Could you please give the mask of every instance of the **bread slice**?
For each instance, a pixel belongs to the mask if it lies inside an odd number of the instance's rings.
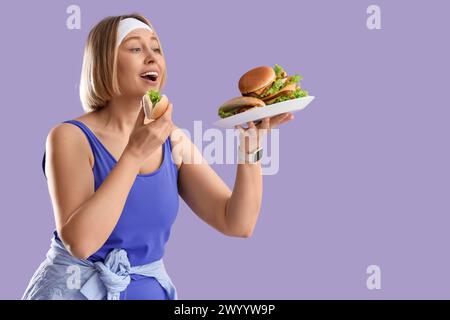
[[[143,98],[143,105],[145,114],[148,119],[156,119],[160,117],[165,112],[167,108],[169,103],[168,99],[166,95],[162,95],[159,102],[154,105],[152,103],[149,96],[146,93]]]

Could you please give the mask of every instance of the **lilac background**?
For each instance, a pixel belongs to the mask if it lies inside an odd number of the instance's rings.
[[[90,28],[105,16],[140,11],[152,21],[160,36],[168,64],[168,83],[165,91],[174,104],[174,121],[182,128],[193,129],[193,120],[203,120],[203,128],[213,127],[218,104],[237,94],[236,81],[242,72],[256,65],[279,63],[289,72],[304,75],[303,85],[316,99],[308,108],[296,114],[296,119],[280,128],[280,169],[277,175],[264,177],[264,201],[254,236],[245,240],[223,236],[203,222],[182,201],[165,256],[166,265],[182,299],[250,298],[263,299],[340,298],[450,298],[449,217],[449,109],[448,96],[449,74],[448,17],[450,6],[448,1],[386,1],[382,0],[300,1],[159,1],[1,1],[0,27],[2,42],[1,60],[2,108],[1,142],[3,147],[1,188],[2,204],[0,225],[1,263],[0,298],[20,298],[33,272],[44,258],[54,226],[52,208],[41,166],[46,136],[52,126],[83,114],[78,95],[83,46]],[[366,8],[371,4],[381,5],[383,30],[369,31],[366,26]],[[71,3],[81,6],[82,30],[68,30],[65,25],[67,8]],[[366,267],[372,264],[380,265],[382,271],[381,290],[367,290],[366,285]],[[231,188],[234,182],[236,165],[212,165]]]

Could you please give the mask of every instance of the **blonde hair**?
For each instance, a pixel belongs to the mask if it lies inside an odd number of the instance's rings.
[[[97,110],[105,106],[114,94],[121,95],[117,77],[117,62],[118,46],[116,46],[117,29],[120,21],[126,18],[135,18],[149,25],[155,33],[158,40],[163,58],[165,59],[164,53],[157,35],[154,28],[149,20],[140,14],[134,13],[128,15],[114,16],[107,17],[100,21],[90,32],[85,45],[79,90],[81,103],[86,113]],[[165,86],[167,75],[167,66],[161,77],[160,91]]]

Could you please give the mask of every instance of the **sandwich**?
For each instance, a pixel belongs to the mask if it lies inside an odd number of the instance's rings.
[[[251,96],[263,100],[266,105],[282,102],[287,100],[299,98],[307,96],[308,92],[301,89],[299,82],[302,78],[299,74],[288,76],[284,69],[280,65],[276,64],[273,68],[266,66],[257,67],[245,73],[239,80],[238,86],[240,91],[243,96]]]
[[[265,102],[257,98],[251,97],[242,96],[236,97],[231,99],[227,101],[219,108],[218,113],[219,117],[224,118],[246,111],[253,108],[261,107],[265,106]]]
[[[308,96],[308,92],[301,89],[299,82],[302,78],[300,75],[288,76],[284,69],[280,65],[276,64],[273,68],[266,66],[257,67],[250,70],[240,77],[238,82],[238,86],[241,96],[233,98],[227,101],[220,106],[218,112],[219,117],[224,118],[243,112],[253,108],[261,107],[289,100]]]
[[[161,95],[159,91],[151,89],[145,94],[143,98],[143,105],[145,114],[148,119],[156,119],[160,117],[166,110],[169,104],[168,99],[166,95]]]

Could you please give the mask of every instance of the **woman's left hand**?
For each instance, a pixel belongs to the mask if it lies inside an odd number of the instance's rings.
[[[267,117],[260,120],[262,120],[259,124],[255,125],[254,121],[247,122],[248,127],[243,129],[242,125],[236,125],[235,128],[239,129],[240,135],[240,144],[239,148],[247,153],[254,151],[260,147],[263,136],[273,128],[275,128],[280,125],[294,119],[294,115],[289,112],[283,113],[273,117]]]

